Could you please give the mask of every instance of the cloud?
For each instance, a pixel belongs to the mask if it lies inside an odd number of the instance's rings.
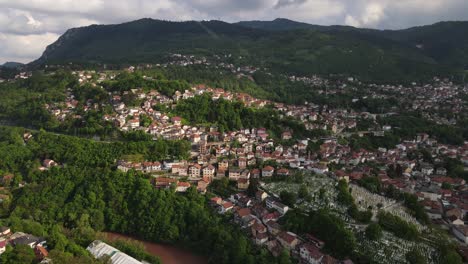
[[[274,8],[278,9],[279,8],[292,5],[296,5],[301,4],[307,1],[308,0],[278,0],[278,1]]]
[[[22,35],[8,34],[0,33],[0,58],[3,62],[10,61],[15,61],[24,63],[29,62],[43,52],[47,45],[57,40],[60,35],[52,33]]]
[[[270,20],[280,17],[316,24],[328,25],[335,24],[344,24],[359,27],[381,28],[394,29],[434,23],[443,20],[468,20],[468,1],[464,0],[284,0],[102,0],[88,0],[84,1],[68,0],[0,0],[0,32],[1,40],[0,63],[17,58],[22,61],[33,60],[39,57],[45,46],[54,40],[69,28],[97,24],[119,23],[146,17],[178,21],[183,20],[197,20],[218,19],[230,22],[242,20]]]

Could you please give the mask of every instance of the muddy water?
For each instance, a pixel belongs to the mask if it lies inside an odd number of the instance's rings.
[[[116,233],[111,233],[105,232],[106,236],[111,240],[122,239],[129,239],[141,242],[145,247],[148,253],[149,253],[160,258],[163,264],[207,264],[208,262],[206,258],[196,255],[186,250],[172,246],[158,243],[149,242],[141,240],[128,236]]]

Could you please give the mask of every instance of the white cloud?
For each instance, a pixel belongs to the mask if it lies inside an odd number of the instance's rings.
[[[360,27],[387,28],[393,29],[433,23],[442,20],[468,20],[468,1],[464,0],[88,0],[84,1],[70,0],[0,0],[0,34],[1,38],[0,64],[7,59],[17,58],[22,61],[33,60],[40,56],[44,47],[69,28],[95,24],[119,23],[146,17],[170,20],[192,20],[219,19],[230,22],[242,20],[269,20],[281,17],[322,25],[343,24]],[[25,48],[21,53],[15,46]]]
[[[54,33],[38,34],[23,35],[7,34],[0,33],[0,61],[6,61],[29,62],[34,58],[36,58],[45,50],[46,46],[58,39],[59,35]]]

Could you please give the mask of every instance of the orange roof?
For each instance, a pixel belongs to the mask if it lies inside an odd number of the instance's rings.
[[[176,185],[182,187],[190,187],[191,186],[190,183],[186,182],[180,182]]]
[[[243,208],[241,209],[237,212],[240,217],[243,217],[251,214],[251,212],[249,208]]]
[[[43,247],[39,245],[35,247],[37,248],[36,249],[43,257],[47,257],[48,255],[48,251]]]

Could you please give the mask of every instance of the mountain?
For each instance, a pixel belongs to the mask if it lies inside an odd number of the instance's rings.
[[[7,62],[2,65],[0,65],[0,67],[9,68],[18,68],[24,66],[25,64],[17,62]]]
[[[315,26],[313,25],[301,22],[298,22],[291,20],[283,18],[278,18],[272,21],[261,21],[257,20],[251,21],[243,21],[235,23],[235,24],[246,27],[265,30],[274,31],[294,30],[301,29],[314,29]]]
[[[142,19],[136,21],[115,25],[93,25],[86,27],[71,29],[67,31],[54,43],[48,46],[38,62],[46,62],[50,63],[71,61],[88,62],[143,62],[156,60],[170,52],[189,52],[193,50],[205,50],[210,42],[226,45],[231,48],[236,43],[229,43],[224,36],[229,36],[233,38],[255,38],[256,30],[244,27],[232,25],[221,21],[201,21],[173,22],[149,19]]]
[[[358,28],[347,26],[323,26],[310,24],[284,19],[276,19],[272,21],[245,21],[239,22],[236,24],[251,28],[272,31],[278,31],[308,29],[322,32],[330,34],[345,34],[359,36],[362,38],[367,38],[373,36],[383,40],[392,40],[409,47],[417,47],[424,54],[432,58],[441,64],[468,69],[468,22],[463,21],[441,22],[431,25],[416,27],[400,30],[382,30]]]
[[[343,26],[316,26],[284,19],[278,19],[271,21],[259,21],[241,22],[232,24],[220,21],[197,21],[175,22],[147,19],[114,25],[99,25],[70,29],[54,43],[48,46],[43,54],[33,65],[51,64],[72,62],[81,63],[149,63],[162,61],[171,53],[193,54],[198,55],[232,54],[228,62],[240,65],[251,65],[268,68],[272,71],[299,75],[322,74],[339,74],[356,75],[363,79],[388,81],[429,77],[438,74],[451,74],[454,66],[463,66],[446,56],[449,52],[436,54],[431,50],[416,47],[413,41],[421,39],[428,40],[424,47],[432,47],[431,43],[436,43],[436,38],[427,37],[432,32],[452,34],[448,29],[435,29],[431,26],[423,31],[386,31],[359,29]],[[442,51],[443,41],[435,50]],[[463,44],[459,43],[460,52],[464,51]]]

